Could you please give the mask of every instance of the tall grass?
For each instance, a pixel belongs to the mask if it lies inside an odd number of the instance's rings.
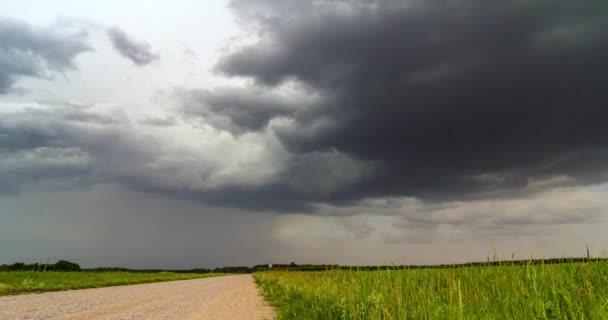
[[[384,270],[372,271],[342,270],[315,272],[297,272],[281,271],[261,272],[254,275],[264,297],[276,307],[280,319],[428,319],[608,319],[608,261],[543,265],[480,267],[447,269]]]
[[[195,279],[222,275],[213,273],[199,274],[175,273],[168,272],[148,273],[118,272],[46,272],[24,271],[12,271],[10,272],[0,272],[0,296],[3,295],[30,292],[39,292],[101,287],[165,281]]]

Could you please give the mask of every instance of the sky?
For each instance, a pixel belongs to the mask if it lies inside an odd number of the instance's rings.
[[[595,256],[606,255],[608,216],[608,93],[604,84],[608,61],[608,4],[599,0],[578,1],[554,0],[489,2],[478,0],[300,0],[118,1],[25,0],[3,3],[0,18],[0,263],[70,260],[87,267],[186,268],[274,263],[389,264],[436,264],[514,258],[583,256],[587,245]]]

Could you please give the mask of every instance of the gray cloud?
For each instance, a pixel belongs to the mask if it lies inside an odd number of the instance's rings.
[[[142,120],[133,122],[110,110],[102,112],[93,107],[64,104],[33,104],[22,106],[15,111],[5,111],[0,120],[0,151],[5,155],[0,176],[5,193],[16,193],[51,179],[55,185],[65,182],[65,189],[77,182],[90,184],[113,182],[136,190],[201,201],[220,206],[287,212],[311,210],[311,203],[330,200],[337,194],[343,193],[377,170],[374,163],[360,160],[334,150],[318,151],[294,156],[286,151],[271,132],[232,136],[223,131],[174,122]]]
[[[533,182],[565,176],[579,184],[595,184],[608,179],[608,132],[604,122],[608,95],[602,86],[603,72],[608,66],[607,7],[603,1],[538,1],[534,2],[504,1],[500,3],[472,0],[451,2],[438,0],[419,2],[379,1],[281,1],[235,1],[231,4],[241,19],[254,29],[260,40],[227,54],[217,65],[217,70],[225,75],[251,78],[256,81],[251,90],[272,90],[294,80],[323,99],[318,104],[300,107],[296,113],[286,113],[269,108],[248,130],[269,126],[291,153],[302,154],[333,149],[352,158],[377,164],[382,169],[322,201],[346,201],[368,197],[411,196],[432,201],[493,197],[522,191]],[[242,99],[226,97],[221,105],[238,106],[245,113],[258,102],[243,105]],[[236,123],[247,116],[235,111],[222,113]]]
[[[159,59],[159,55],[153,52],[150,45],[147,43],[136,40],[130,36],[122,29],[116,26],[115,26],[108,29],[107,34],[114,48],[124,57],[132,61],[135,65],[140,66],[147,65]]]
[[[12,87],[14,80],[7,74],[2,73],[1,75],[0,73],[0,94],[6,94],[11,87]]]
[[[243,194],[255,189],[263,189],[265,184],[272,185],[282,169],[285,158],[275,137],[260,135],[249,135],[236,139],[221,132],[209,132],[202,129],[164,124],[138,126],[130,120],[111,110],[101,112],[99,108],[57,104],[53,105],[43,104],[19,105],[16,109],[11,103],[5,107],[0,120],[0,152],[3,156],[0,174],[0,191],[13,194],[51,179],[56,185],[64,181],[67,188],[74,180],[82,180],[94,184],[113,182],[138,190],[165,194],[180,198],[193,198],[235,207],[248,207],[247,203],[238,203],[239,194],[231,194],[231,190],[241,189]],[[187,139],[175,139],[185,131]],[[268,207],[264,203],[258,207]]]
[[[177,123],[176,119],[173,117],[152,117],[139,121],[140,125],[141,124],[152,126],[156,126],[160,127],[171,126],[178,124]]]
[[[6,94],[20,77],[50,78],[54,72],[61,72],[75,68],[74,59],[81,53],[93,50],[86,44],[87,32],[83,30],[74,30],[67,25],[58,24],[43,28],[35,28],[24,22],[7,18],[0,18],[0,94]]]
[[[560,188],[528,196],[511,199],[500,199],[448,202],[438,205],[427,205],[423,203],[404,202],[395,216],[400,218],[393,222],[394,231],[384,235],[385,240],[389,242],[416,242],[459,241],[475,236],[483,236],[508,237],[528,235],[543,232],[552,232],[551,228],[564,225],[571,226],[578,224],[600,224],[605,223],[604,213],[608,208],[604,192],[595,192],[582,188],[573,187],[569,188]]]
[[[180,108],[176,118],[132,120],[73,106],[26,109],[0,118],[0,148],[10,162],[3,165],[13,191],[41,180],[92,183],[113,182],[137,190],[202,201],[213,205],[280,212],[304,212],[335,216],[357,208],[361,201],[403,197],[425,203],[423,212],[428,212],[428,206],[464,201],[521,197],[559,187],[606,182],[608,154],[608,133],[603,121],[606,94],[600,82],[608,51],[600,2],[588,2],[597,8],[564,1],[542,1],[530,4],[510,0],[499,4],[470,0],[451,2],[435,0],[404,5],[395,1],[325,1],[309,2],[233,1],[238,16],[252,24],[261,40],[222,57],[216,69],[230,76],[253,78],[253,82],[242,86],[177,91]],[[318,210],[321,205],[332,205],[332,210]]]
[[[285,159],[275,160],[275,164],[268,164],[250,167],[250,170],[263,172],[269,170],[270,176],[265,174],[248,176],[252,174],[246,167],[242,168],[236,177],[222,176],[217,173],[232,165],[228,161],[242,164],[246,160],[225,158],[226,162],[219,164],[200,162],[194,162],[184,159],[177,158],[175,162],[161,167],[153,167],[154,161],[148,166],[152,167],[150,171],[143,171],[134,167],[128,175],[121,175],[116,177],[122,183],[137,190],[188,199],[196,199],[213,205],[261,211],[267,210],[282,213],[307,212],[315,211],[314,203],[328,201],[335,202],[334,199],[342,194],[350,191],[362,179],[375,171],[374,164],[362,162],[339,153],[328,151],[295,156],[284,154]],[[184,171],[183,176],[174,176],[177,170]],[[216,181],[210,176],[215,173],[220,180]],[[329,211],[328,215],[336,214]],[[191,175],[185,176],[189,171]]]
[[[93,170],[99,169],[96,165],[94,155],[95,147],[99,146],[99,151],[108,150],[103,140],[111,137],[111,131],[121,132],[121,124],[105,116],[86,109],[67,105],[63,106],[41,107],[34,105],[21,111],[4,113],[0,121],[0,149],[3,153],[2,185],[11,187],[17,190],[24,185],[42,183],[50,177],[56,180],[63,180],[67,181],[94,174]],[[115,149],[120,149],[118,144],[110,148]]]
[[[107,139],[113,139],[125,133],[119,120],[93,111],[88,108],[71,105],[52,105],[54,106],[32,104],[21,111],[3,113],[0,122],[0,153],[3,157],[0,161],[0,192],[16,194],[26,188],[41,188],[49,190],[58,190],[84,186],[101,182],[97,174],[101,168],[97,152],[105,153],[103,161],[115,160],[121,156],[134,156],[134,153],[122,152],[124,150],[138,150],[137,145],[121,150],[120,144],[111,147],[105,146]]]
[[[408,263],[444,262],[448,259],[478,260],[491,251],[490,241],[500,240],[509,254],[515,249],[519,255],[531,252],[530,243],[538,244],[538,237],[547,237],[552,243],[542,252],[573,252],[575,235],[569,234],[566,241],[560,234],[568,226],[593,223],[604,226],[601,216],[606,210],[605,193],[574,188],[554,190],[517,199],[497,199],[432,203],[412,198],[378,198],[335,203],[341,192],[350,193],[360,179],[375,174],[376,167],[334,150],[287,156],[284,162],[265,164],[282,156],[275,150],[263,150],[268,158],[257,159],[256,149],[273,144],[259,133],[245,133],[237,139],[222,131],[206,137],[207,129],[194,128],[196,134],[189,137],[190,148],[173,145],[182,141],[174,130],[187,130],[184,126],[141,127],[109,110],[70,104],[33,105],[14,111],[5,108],[0,119],[0,199],[3,203],[0,215],[7,224],[0,225],[1,244],[18,243],[4,247],[4,262],[40,259],[46,257],[72,259],[88,266],[113,265],[136,267],[187,267],[295,261],[299,263],[387,263],[401,257],[414,257]],[[568,183],[569,177],[549,181],[536,181],[527,187],[527,193]],[[442,256],[425,257],[425,253],[437,247],[451,246]],[[275,215],[263,211],[303,213],[299,215]],[[598,239],[591,243],[601,243],[603,233],[597,231]],[[269,176],[258,174],[266,170],[273,170]],[[236,229],[240,235],[225,237]],[[466,256],[458,248],[466,245]],[[52,193],[28,192],[41,189]],[[233,210],[225,207],[239,207],[247,210]],[[217,250],[217,241],[223,244],[222,250]],[[587,224],[576,230],[589,230]],[[20,197],[6,197],[20,192]],[[216,147],[210,143],[220,139]],[[518,244],[524,238],[530,242]]]
[[[182,110],[186,116],[199,118],[217,128],[225,129],[237,133],[241,133],[264,129],[270,120],[276,117],[291,117],[300,109],[304,109],[317,103],[315,97],[284,93],[256,88],[235,88],[226,87],[210,90],[199,89],[191,90],[181,90],[176,93],[183,105]]]

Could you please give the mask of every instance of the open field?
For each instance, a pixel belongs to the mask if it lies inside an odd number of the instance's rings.
[[[279,319],[474,319],[608,319],[608,261],[541,265],[478,267],[446,269],[381,270],[375,271],[335,270],[312,272],[272,271],[255,273],[254,276],[265,298],[276,307]]]
[[[72,289],[95,288],[110,286],[137,284],[155,282],[193,279],[219,276],[223,274],[212,273],[198,274],[165,272],[151,273],[117,272],[61,272],[12,271],[8,272],[0,272],[0,295],[15,294],[19,293],[55,291]]]

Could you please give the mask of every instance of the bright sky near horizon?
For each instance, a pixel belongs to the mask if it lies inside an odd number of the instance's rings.
[[[116,266],[150,268],[181,268],[278,263],[400,264],[443,263],[482,260],[496,252],[503,257],[581,256],[587,244],[597,256],[606,250],[608,221],[608,131],[603,72],[608,66],[607,5],[599,1],[577,2],[540,0],[531,5],[509,0],[501,4],[476,1],[321,0],[123,1],[22,0],[0,4],[0,263],[65,259],[87,266]]]

